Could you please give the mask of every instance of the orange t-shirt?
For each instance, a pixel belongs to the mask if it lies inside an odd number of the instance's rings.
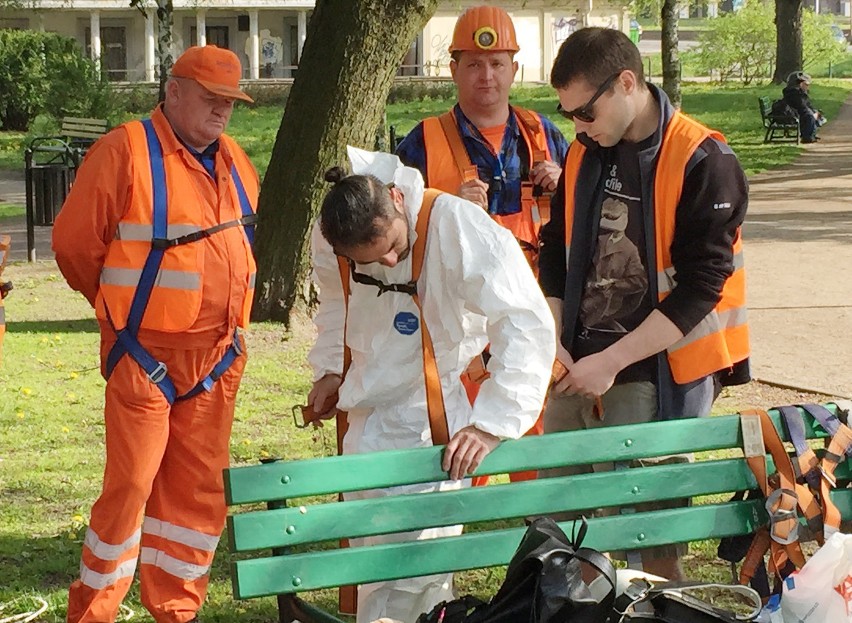
[[[499,154],[501,152],[502,142],[505,131],[506,124],[500,124],[502,125],[485,128],[480,128],[479,130],[482,135],[491,146],[495,154]]]

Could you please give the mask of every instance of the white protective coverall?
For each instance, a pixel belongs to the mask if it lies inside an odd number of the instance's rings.
[[[508,230],[495,223],[482,208],[446,192],[437,198],[430,219],[424,263],[418,285],[425,321],[431,334],[441,379],[450,435],[470,424],[501,438],[519,438],[533,425],[540,414],[555,355],[555,335],[553,317],[519,246]],[[347,334],[353,362],[339,391],[338,408],[348,412],[349,428],[342,447],[347,454],[432,445],[427,413],[419,312],[410,295],[390,291],[378,297],[375,286],[351,283]],[[313,276],[321,294],[315,321],[319,336],[308,357],[316,379],[342,372],[343,352],[344,302],[337,259],[316,224],[312,238]],[[419,614],[452,597],[452,573],[360,586],[357,623],[373,621],[383,616],[413,623]],[[420,171],[402,165],[397,156],[348,148],[353,174],[372,174],[384,183],[392,182],[403,193],[411,245],[417,237],[414,228],[425,190]],[[468,363],[490,343],[489,379],[484,382],[472,408],[459,378]],[[353,546],[460,535],[461,525],[351,540]],[[387,283],[407,283],[411,278],[411,254],[392,268],[377,263],[356,266],[356,270]],[[347,494],[348,499],[460,488],[468,480],[430,483]]]

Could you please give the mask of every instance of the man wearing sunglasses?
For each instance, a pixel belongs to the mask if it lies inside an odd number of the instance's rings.
[[[543,230],[539,280],[557,321],[557,358],[569,371],[552,389],[545,415],[545,432],[549,432],[707,415],[721,384],[747,383],[749,350],[740,231],[747,207],[747,182],[737,159],[722,136],[675,110],[662,90],[644,81],[642,60],[635,45],[619,30],[587,27],[572,34],[560,48],[551,73],[551,83],[558,93],[560,114],[574,121],[577,137],[570,148],[554,202],[553,218]],[[640,553],[645,571],[673,579],[683,577],[676,548],[657,548]],[[645,275],[637,280],[635,258],[641,259]],[[619,231],[617,245],[605,232]],[[666,460],[685,460],[681,455]]]

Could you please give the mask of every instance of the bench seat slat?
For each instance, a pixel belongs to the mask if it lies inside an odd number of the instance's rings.
[[[506,564],[511,558],[524,532],[524,527],[468,534],[456,537],[288,555],[238,561],[232,564],[232,578],[235,597],[242,599],[376,581]],[[743,501],[590,519],[585,545],[603,551],[644,548],[659,545],[708,539],[750,533],[767,519],[762,500]],[[852,489],[833,492],[832,496],[845,519],[852,516]],[[559,524],[570,535],[572,522]]]
[[[479,475],[610,461],[628,461],[641,458],[686,452],[696,452],[742,447],[739,416],[718,417],[659,422],[527,437],[501,445],[487,456],[477,471]],[[443,446],[273,463],[225,469],[226,503],[233,505],[385,487],[397,485],[445,480],[447,476],[440,466]],[[805,419],[808,438],[824,437],[826,433],[814,428],[809,417]],[[783,432],[779,412],[772,410],[770,414],[778,430]]]
[[[687,464],[663,465],[639,469],[555,478],[437,493],[418,494],[244,513],[230,516],[228,522],[231,551],[248,551],[323,541],[415,530],[457,523],[467,523],[615,506],[628,506],[653,500],[675,499],[752,489],[758,487],[753,475],[743,458]],[[850,468],[845,462],[836,473],[837,478],[849,478]],[[774,471],[769,459],[769,472]]]
[[[109,122],[105,119],[89,118],[65,117],[61,120],[63,124],[69,123],[70,124],[80,124],[94,126],[98,126],[103,128],[107,127]]]

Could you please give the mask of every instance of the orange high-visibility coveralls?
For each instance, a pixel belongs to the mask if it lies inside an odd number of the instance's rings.
[[[142,602],[159,623],[185,623],[193,618],[205,597],[210,566],[226,518],[222,472],[229,462],[229,442],[235,399],[246,359],[242,353],[210,390],[171,405],[135,360],[125,353],[108,379],[105,395],[106,461],[103,489],[93,508],[83,548],[80,576],[69,589],[68,623],[112,622],[129,587],[139,558]],[[144,262],[151,244],[151,165],[138,121],[113,131],[92,147],[79,171],[71,192],[54,224],[53,245],[57,262],[71,287],[81,292],[96,309],[100,325],[102,371],[116,336],[104,312],[105,300],[114,325],[120,328],[128,321],[115,310],[126,312],[137,282],[122,279],[140,270]],[[209,374],[231,345],[235,329],[247,323],[256,266],[243,227],[231,227],[192,243],[167,251],[137,339],[155,359],[164,363],[180,396]],[[215,181],[174,134],[159,108],[151,117],[162,148],[168,191],[169,237],[240,218],[240,203],[230,169],[234,164],[254,211],[258,193],[258,176],[244,152],[228,137],[222,136],[215,159]],[[176,280],[169,295],[167,280]]]

